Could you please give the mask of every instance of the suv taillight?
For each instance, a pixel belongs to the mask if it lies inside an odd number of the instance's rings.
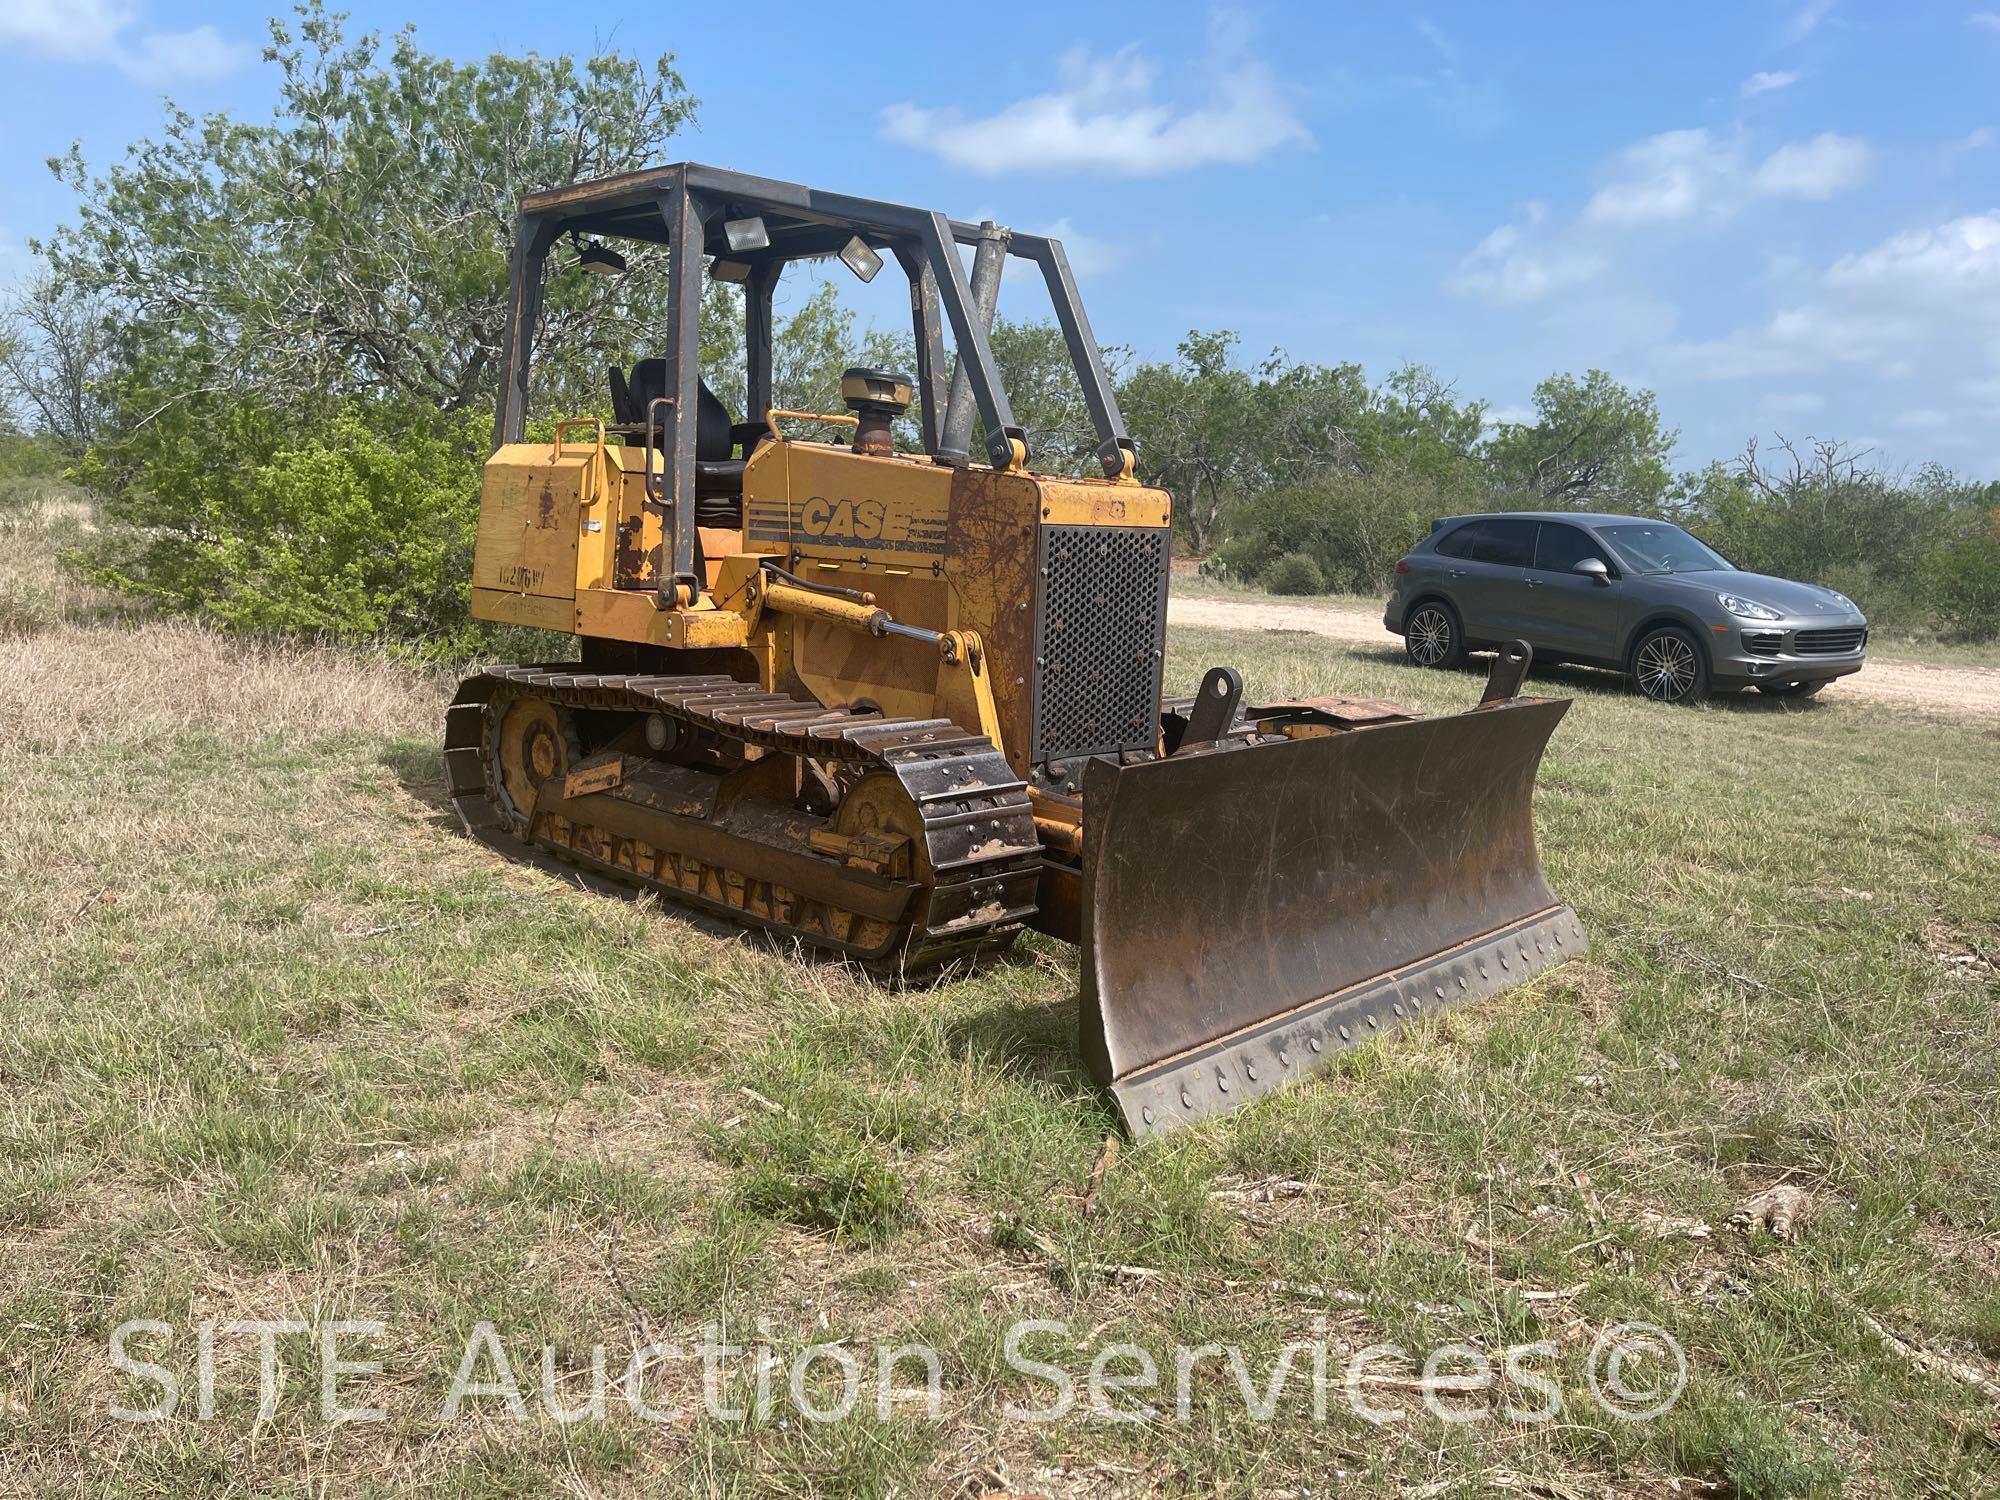
[[[1394,571],[1398,574],[1408,574],[1411,570],[1407,560],[1399,560],[1395,565]]]

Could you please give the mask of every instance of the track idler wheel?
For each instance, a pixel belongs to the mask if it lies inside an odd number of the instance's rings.
[[[892,773],[876,772],[859,777],[841,798],[832,819],[835,832],[858,849],[870,849],[878,863],[877,873],[899,879],[912,879],[929,886],[932,877],[922,814],[901,781]]]
[[[540,698],[517,696],[496,701],[489,710],[487,748],[496,800],[517,833],[526,838],[536,800],[544,782],[563,779],[582,755],[581,743],[568,711]]]

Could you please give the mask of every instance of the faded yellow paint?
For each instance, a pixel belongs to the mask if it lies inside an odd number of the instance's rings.
[[[1005,734],[990,685],[984,647],[976,633],[955,631],[946,635],[948,649],[941,653],[937,692],[937,713],[967,728],[978,730],[997,746],[1005,745]]]
[[[833,444],[785,440],[761,443],[746,464],[744,528],[700,528],[705,590],[691,603],[661,609],[656,592],[666,542],[661,514],[644,496],[648,466],[657,472],[659,454],[600,440],[504,446],[487,465],[476,566],[474,615],[671,649],[744,648],[756,659],[764,685],[840,707],[871,702],[890,715],[946,717],[995,739],[1018,770],[1025,770],[1032,706],[1034,572],[1041,525],[1170,526],[1171,502],[1163,491],[1116,480],[1073,480],[977,466],[952,468],[912,455],[863,455]],[[897,622],[978,641],[955,662],[926,642],[866,633],[873,609],[777,588],[785,607],[771,608],[761,563],[774,556],[803,579],[867,593]]]
[[[485,465],[472,581],[474,588],[556,598],[573,597],[576,585],[582,488],[594,460],[591,454],[574,452],[552,459],[548,444],[509,444],[499,449]]]
[[[851,707],[867,701],[891,716],[931,717],[938,697],[939,652],[934,645],[902,637],[872,637],[830,621],[793,617],[772,658],[775,691],[801,688],[828,706]],[[766,623],[784,617],[774,610],[764,616]]]
[[[653,591],[611,590],[588,590],[578,596],[574,631],[580,635],[684,649],[707,649],[744,646],[748,641],[747,617],[739,611],[716,609],[712,603],[691,607],[660,609]]]
[[[879,634],[877,627],[889,619],[888,613],[880,606],[804,588],[774,580],[762,589],[763,606],[792,614],[827,621],[869,634]]]
[[[1075,483],[1041,479],[1041,519],[1053,525],[1096,525],[1165,528],[1171,524],[1171,502],[1165,491],[1121,484],[1113,481]]]
[[[489,622],[513,624],[568,633],[574,632],[577,624],[574,603],[569,599],[523,594],[498,590],[474,588],[471,595],[471,613],[473,618]]]
[[[714,560],[715,577],[712,581],[710,596],[716,608],[742,612],[754,628],[761,610],[763,573],[760,557],[741,552],[740,542],[727,553]],[[705,542],[709,533],[703,530]]]
[[[573,799],[614,789],[622,784],[624,776],[624,756],[618,755],[597,764],[569,772],[563,781],[563,796]]]
[[[784,553],[796,549],[803,555],[833,559],[892,560],[905,567],[926,566],[944,556],[944,533],[948,518],[952,470],[906,456],[878,457],[821,444],[791,442],[766,444],[745,471],[745,545],[750,551]]]

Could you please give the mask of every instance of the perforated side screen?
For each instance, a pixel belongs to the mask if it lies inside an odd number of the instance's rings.
[[[1157,737],[1171,535],[1167,528],[1043,526],[1039,538],[1041,601],[1037,624],[1037,670],[1032,759],[1037,763],[1154,746]]]

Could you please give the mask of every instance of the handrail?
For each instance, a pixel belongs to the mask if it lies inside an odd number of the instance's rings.
[[[774,440],[783,441],[783,436],[777,425],[777,418],[817,421],[859,428],[859,416],[843,413],[826,413],[772,408],[766,411],[766,424]]]
[[[661,505],[666,504],[666,479],[664,462],[655,475],[654,455],[660,452],[661,428],[658,412],[659,407],[675,405],[674,398],[666,396],[652,398],[646,408],[645,431],[646,469],[643,489],[648,500]]]
[[[602,449],[605,445],[606,425],[602,418],[581,417],[559,420],[556,425],[551,459],[560,458],[565,441],[564,434],[571,429],[584,426],[595,426],[595,448]]]
[[[595,503],[606,447],[606,423],[600,418],[580,417],[559,420],[556,424],[551,456],[551,463],[560,460],[563,454],[565,433],[572,428],[590,426],[595,427],[595,440],[591,455],[597,462],[588,465],[579,484],[579,502],[586,507]]]

